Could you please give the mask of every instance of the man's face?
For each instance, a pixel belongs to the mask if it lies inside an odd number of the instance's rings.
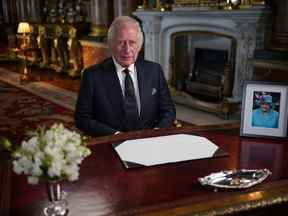
[[[264,112],[268,112],[270,109],[270,104],[266,103],[262,103],[261,106],[262,111]]]
[[[140,47],[138,39],[138,32],[136,27],[134,26],[129,26],[125,25],[117,31],[114,38],[112,39],[111,46],[112,54],[115,58],[118,63],[123,67],[127,67],[135,62],[138,56],[141,47]]]

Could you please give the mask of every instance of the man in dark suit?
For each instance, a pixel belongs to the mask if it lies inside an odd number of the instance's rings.
[[[161,66],[159,64],[137,58],[143,42],[143,34],[139,24],[135,19],[126,16],[122,16],[115,19],[111,25],[108,32],[108,45],[113,56],[101,63],[93,66],[85,70],[83,74],[75,112],[75,121],[78,128],[90,136],[97,136],[115,134],[125,131],[138,130],[152,128],[163,128],[170,127],[175,119],[175,110]]]

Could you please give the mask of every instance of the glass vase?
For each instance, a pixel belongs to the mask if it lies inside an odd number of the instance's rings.
[[[62,186],[60,182],[47,182],[46,188],[47,186],[47,191],[49,202],[47,206],[43,209],[43,212],[45,216],[63,216],[67,215],[68,211],[68,207],[67,209],[68,204],[66,198],[66,193],[62,190]]]

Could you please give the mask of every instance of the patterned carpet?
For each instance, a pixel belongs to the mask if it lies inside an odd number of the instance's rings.
[[[70,86],[65,83],[72,83],[67,80],[62,78],[62,82],[59,78],[57,79],[47,79],[47,74],[43,75],[38,73],[38,75],[32,74],[31,79],[33,79],[32,81],[25,84],[21,84],[19,78],[19,73],[15,72],[8,67],[0,67],[0,80],[1,80],[12,85],[29,92],[46,99],[55,103],[61,106],[69,109],[74,110],[77,95],[76,91],[78,91],[80,81],[78,79],[76,84],[76,88],[73,92],[67,87]],[[35,80],[38,76],[45,77],[40,79]],[[41,73],[45,73],[45,71],[41,71]],[[61,82],[63,86],[59,86]]]
[[[25,137],[27,131],[43,125],[49,126],[56,122],[62,122],[65,126],[74,130],[75,129],[73,116],[75,103],[80,80],[70,80],[66,78],[65,79],[71,86],[70,90],[69,85],[65,85],[69,90],[65,89],[59,83],[66,84],[61,76],[56,74],[52,74],[48,71],[43,70],[37,72],[33,71],[32,77],[34,81],[23,85],[19,81],[19,73],[16,72],[19,68],[19,65],[9,64],[0,65],[0,135],[8,138],[15,143],[20,143]]]
[[[14,143],[18,143],[25,138],[25,133],[29,130],[35,129],[36,127],[45,125],[48,126],[52,125],[55,122],[62,122],[66,126],[74,130],[73,110],[57,105],[57,104],[38,96],[23,90],[10,84],[0,81],[0,135],[8,138],[14,142]]]

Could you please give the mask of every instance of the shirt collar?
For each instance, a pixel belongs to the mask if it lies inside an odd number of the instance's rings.
[[[127,69],[123,67],[119,64],[118,63],[114,57],[112,57],[114,63],[116,68],[117,73],[121,72],[125,69]],[[135,72],[135,64],[134,63],[130,65],[129,64],[128,70],[133,73]]]

